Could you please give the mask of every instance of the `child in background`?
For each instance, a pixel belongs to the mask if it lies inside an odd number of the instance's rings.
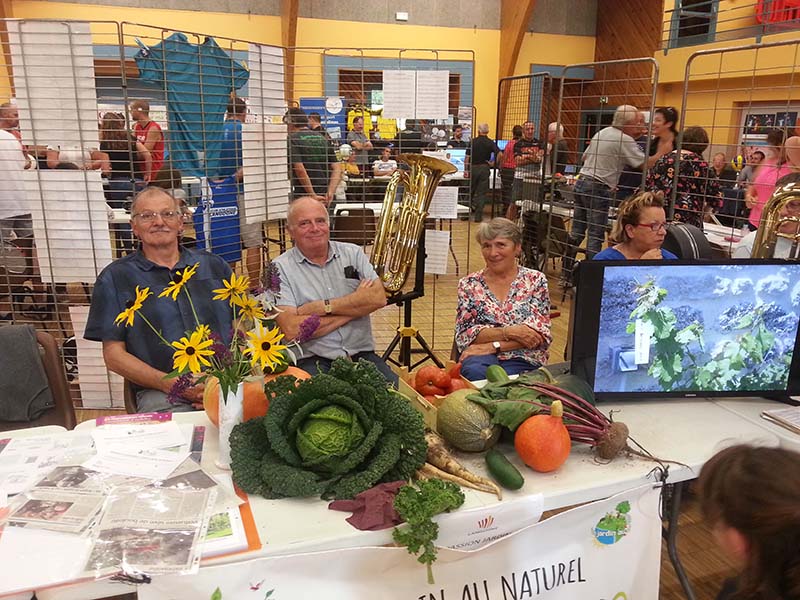
[[[736,565],[739,572],[736,581],[727,583],[717,600],[800,600],[800,454],[779,448],[753,447],[741,445],[725,449],[710,459],[703,468],[699,480],[701,510],[708,523],[712,526],[715,539]]]

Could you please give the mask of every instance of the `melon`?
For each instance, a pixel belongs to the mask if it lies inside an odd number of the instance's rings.
[[[455,390],[445,397],[437,411],[437,431],[450,445],[459,450],[470,452],[483,452],[496,444],[500,435],[501,427],[492,423],[491,415],[481,406],[467,399],[468,396],[477,393],[473,389]]]

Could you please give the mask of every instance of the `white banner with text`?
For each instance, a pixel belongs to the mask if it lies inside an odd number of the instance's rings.
[[[349,600],[379,597],[383,600],[517,600],[542,597],[551,600],[634,600],[658,597],[661,547],[660,490],[648,485],[567,511],[502,538],[473,552],[440,549],[433,570],[436,584],[427,584],[426,569],[402,548],[386,547],[359,547],[350,549],[264,558],[233,564],[203,568],[196,575],[154,577],[152,583],[138,587],[139,600],[179,600],[304,599]],[[484,517],[475,527],[492,528],[491,520]]]

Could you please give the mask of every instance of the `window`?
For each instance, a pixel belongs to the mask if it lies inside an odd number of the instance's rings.
[[[707,43],[714,40],[716,27],[716,17],[719,0],[676,0],[676,5],[672,17],[670,47],[679,47]]]

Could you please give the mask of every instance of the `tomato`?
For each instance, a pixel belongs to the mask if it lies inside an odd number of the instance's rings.
[[[444,369],[441,369],[433,365],[429,365],[421,368],[416,374],[415,381],[415,389],[424,395],[435,393],[446,393],[450,383],[450,377]],[[438,388],[441,392],[424,392],[422,388],[425,386],[432,386]]]
[[[459,363],[455,363],[447,369],[448,376],[452,379],[460,379],[460,372],[463,364]]]
[[[455,378],[451,379],[450,386],[451,391],[462,389],[469,389],[470,387],[468,383],[464,380],[460,378]]]
[[[437,395],[443,396],[448,393],[446,389],[430,384],[424,384],[417,387],[416,390],[419,393],[424,396]]]

